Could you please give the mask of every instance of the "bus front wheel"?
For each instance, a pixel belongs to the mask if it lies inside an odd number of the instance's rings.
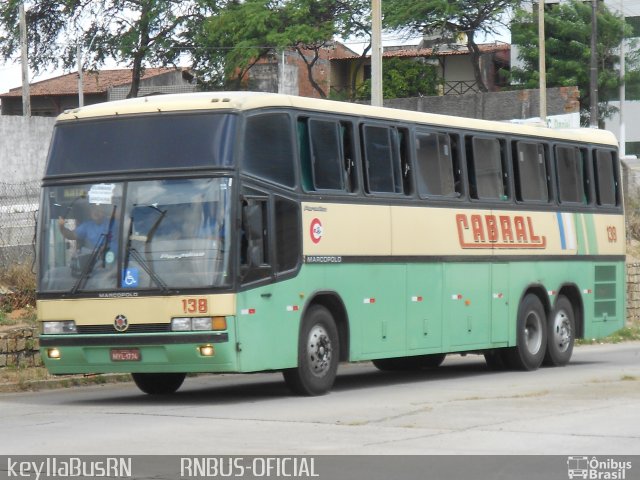
[[[133,380],[139,389],[144,393],[154,395],[171,394],[178,390],[184,381],[186,374],[184,373],[132,373]]]
[[[544,363],[551,366],[563,366],[568,363],[572,355],[575,337],[575,318],[573,308],[571,302],[564,296],[560,296],[557,300],[556,304],[552,312],[549,322],[547,350]]]
[[[547,322],[545,310],[539,298],[533,294],[527,294],[521,302],[518,311],[516,335],[516,346],[507,352],[506,358],[510,367],[517,369],[530,371],[535,370],[541,365],[544,359],[547,345]]]
[[[298,348],[298,367],[284,370],[283,375],[287,385],[295,394],[310,396],[321,395],[328,392],[332,387],[336,377],[339,360],[339,341],[335,322],[330,312],[324,307],[320,305],[314,305],[309,308],[302,321],[299,337]]]

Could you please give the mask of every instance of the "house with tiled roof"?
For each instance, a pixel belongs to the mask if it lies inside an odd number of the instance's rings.
[[[464,43],[451,43],[428,48],[422,44],[414,46],[385,47],[383,54],[383,67],[385,60],[393,58],[400,58],[423,62],[438,67],[438,76],[443,80],[441,94],[446,95],[458,95],[468,93],[475,93],[479,91],[475,78],[470,53]],[[364,58],[356,54],[352,55],[341,55],[330,58],[331,68],[331,91],[338,96],[349,96],[355,82],[356,88],[371,77],[371,59],[369,55]],[[510,45],[501,42],[486,44],[479,44],[480,54],[480,66],[484,83],[490,91],[499,91],[506,81],[499,75],[500,69],[508,70],[510,65]]]
[[[65,110],[78,107],[79,103],[78,73],[75,72],[30,84],[31,115],[36,116],[57,116]],[[83,91],[84,105],[124,99],[130,90],[132,73],[131,69],[115,69],[83,72]],[[187,69],[175,68],[146,68],[142,75],[138,96],[150,95],[164,93],[180,93],[196,91],[195,78]],[[22,115],[22,87],[17,87],[4,94],[0,94],[0,111],[2,115]]]

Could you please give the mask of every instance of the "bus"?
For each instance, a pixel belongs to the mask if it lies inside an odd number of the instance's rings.
[[[331,390],[340,362],[370,361],[381,370],[414,370],[438,367],[449,352],[483,354],[490,369],[535,370],[542,365],[563,366],[571,360],[575,339],[602,337],[624,326],[625,228],[619,158],[614,135],[597,129],[560,130],[273,94],[241,92],[207,92],[132,99],[89,106],[64,112],[56,121],[42,185],[38,238],[37,312],[41,328],[39,340],[43,362],[52,374],[130,373],[139,388],[150,395],[174,393],[188,373],[281,371],[288,386],[299,395],[321,395]]]

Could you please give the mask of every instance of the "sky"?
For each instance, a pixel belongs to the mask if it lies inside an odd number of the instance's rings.
[[[16,61],[3,63],[0,59],[0,94],[8,92],[11,89],[21,86],[22,82],[21,68],[19,59]],[[403,38],[396,33],[383,33],[383,46],[398,45],[415,45],[419,43],[420,38]],[[31,71],[30,76],[30,84],[71,72],[53,68],[36,76]],[[496,41],[510,42],[510,33],[506,28],[503,32],[491,38],[480,39],[481,42],[489,42]],[[365,42],[361,41],[360,40],[342,40],[348,47],[357,52],[361,52],[364,48]],[[103,68],[119,68],[118,65],[108,65]],[[123,65],[122,68],[127,68]]]

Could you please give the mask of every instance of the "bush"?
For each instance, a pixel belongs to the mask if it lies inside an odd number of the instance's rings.
[[[0,283],[4,292],[0,296],[0,310],[4,312],[10,312],[16,309],[20,309],[35,306],[36,279],[30,265],[20,264],[15,264],[0,272]]]

